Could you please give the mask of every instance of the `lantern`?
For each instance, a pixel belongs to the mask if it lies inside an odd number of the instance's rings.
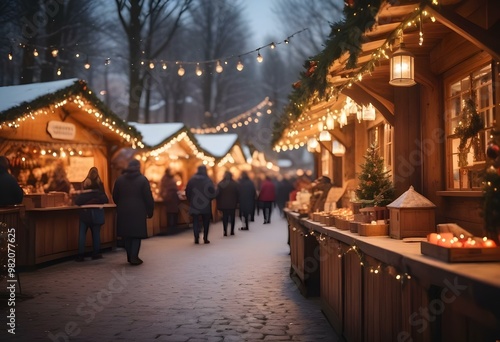
[[[331,141],[331,134],[327,131],[323,131],[320,133],[319,140],[320,141]]]
[[[376,113],[375,108],[370,102],[368,106],[363,106],[362,112],[362,116],[363,120],[370,121],[375,120],[376,116]]]
[[[344,155],[346,150],[344,145],[339,142],[340,141],[334,140],[332,142],[332,154],[335,156],[340,157]]]
[[[415,85],[416,83],[414,80],[414,58],[413,54],[408,51],[404,49],[404,43],[401,43],[399,49],[391,56],[390,61],[390,79],[389,83],[394,86],[399,86],[406,87]]]

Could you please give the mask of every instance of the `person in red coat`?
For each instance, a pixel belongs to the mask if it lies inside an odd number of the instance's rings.
[[[269,224],[270,222],[272,207],[276,199],[276,191],[275,186],[270,177],[271,176],[266,176],[265,180],[262,182],[258,198],[261,207],[263,212],[264,220],[264,224]]]

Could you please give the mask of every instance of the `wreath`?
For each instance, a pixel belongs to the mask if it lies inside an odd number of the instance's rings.
[[[467,166],[467,156],[473,143],[477,140],[477,135],[484,127],[484,120],[478,113],[476,109],[476,105],[473,99],[471,98],[465,100],[464,107],[460,116],[458,124],[454,131],[455,136],[459,138],[460,142],[458,146],[459,158],[458,166],[461,167]]]

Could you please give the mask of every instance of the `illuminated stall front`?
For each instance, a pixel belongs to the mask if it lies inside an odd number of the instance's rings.
[[[30,266],[66,256],[76,255],[78,240],[78,207],[74,205],[72,199],[81,189],[80,185],[91,167],[97,167],[107,194],[111,201],[110,190],[113,183],[110,161],[113,154],[125,146],[142,147],[140,134],[109,110],[94,94],[82,80],[69,79],[60,81],[4,87],[0,87],[0,155],[5,155],[10,161],[12,165],[11,171],[25,192],[24,206],[19,207],[26,212],[26,225],[19,226],[17,232],[19,247],[18,266]],[[114,204],[105,204],[106,222],[101,230],[102,248],[113,247],[116,241],[115,231]],[[70,189],[53,192],[49,185],[51,178],[57,174],[65,174],[71,185]],[[91,246],[90,233],[87,239],[87,247]]]
[[[143,162],[143,172],[150,182],[155,202],[155,208],[153,218],[148,221],[148,235],[150,236],[167,233],[167,216],[164,203],[160,195],[160,183],[168,167],[174,176],[178,187],[178,193],[181,200],[179,210],[178,225],[188,225],[191,219],[188,213],[188,204],[186,200],[184,191],[188,180],[196,171],[198,165],[203,164],[214,165],[216,159],[201,148],[197,141],[183,123],[154,123],[150,124],[130,123],[141,133],[144,138],[145,149],[137,152],[136,158],[140,158]]]

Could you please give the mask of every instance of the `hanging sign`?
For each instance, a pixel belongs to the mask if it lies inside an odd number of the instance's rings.
[[[76,126],[71,123],[62,122],[58,121],[49,121],[47,125],[47,131],[53,139],[64,140],[74,140],[76,132]]]

